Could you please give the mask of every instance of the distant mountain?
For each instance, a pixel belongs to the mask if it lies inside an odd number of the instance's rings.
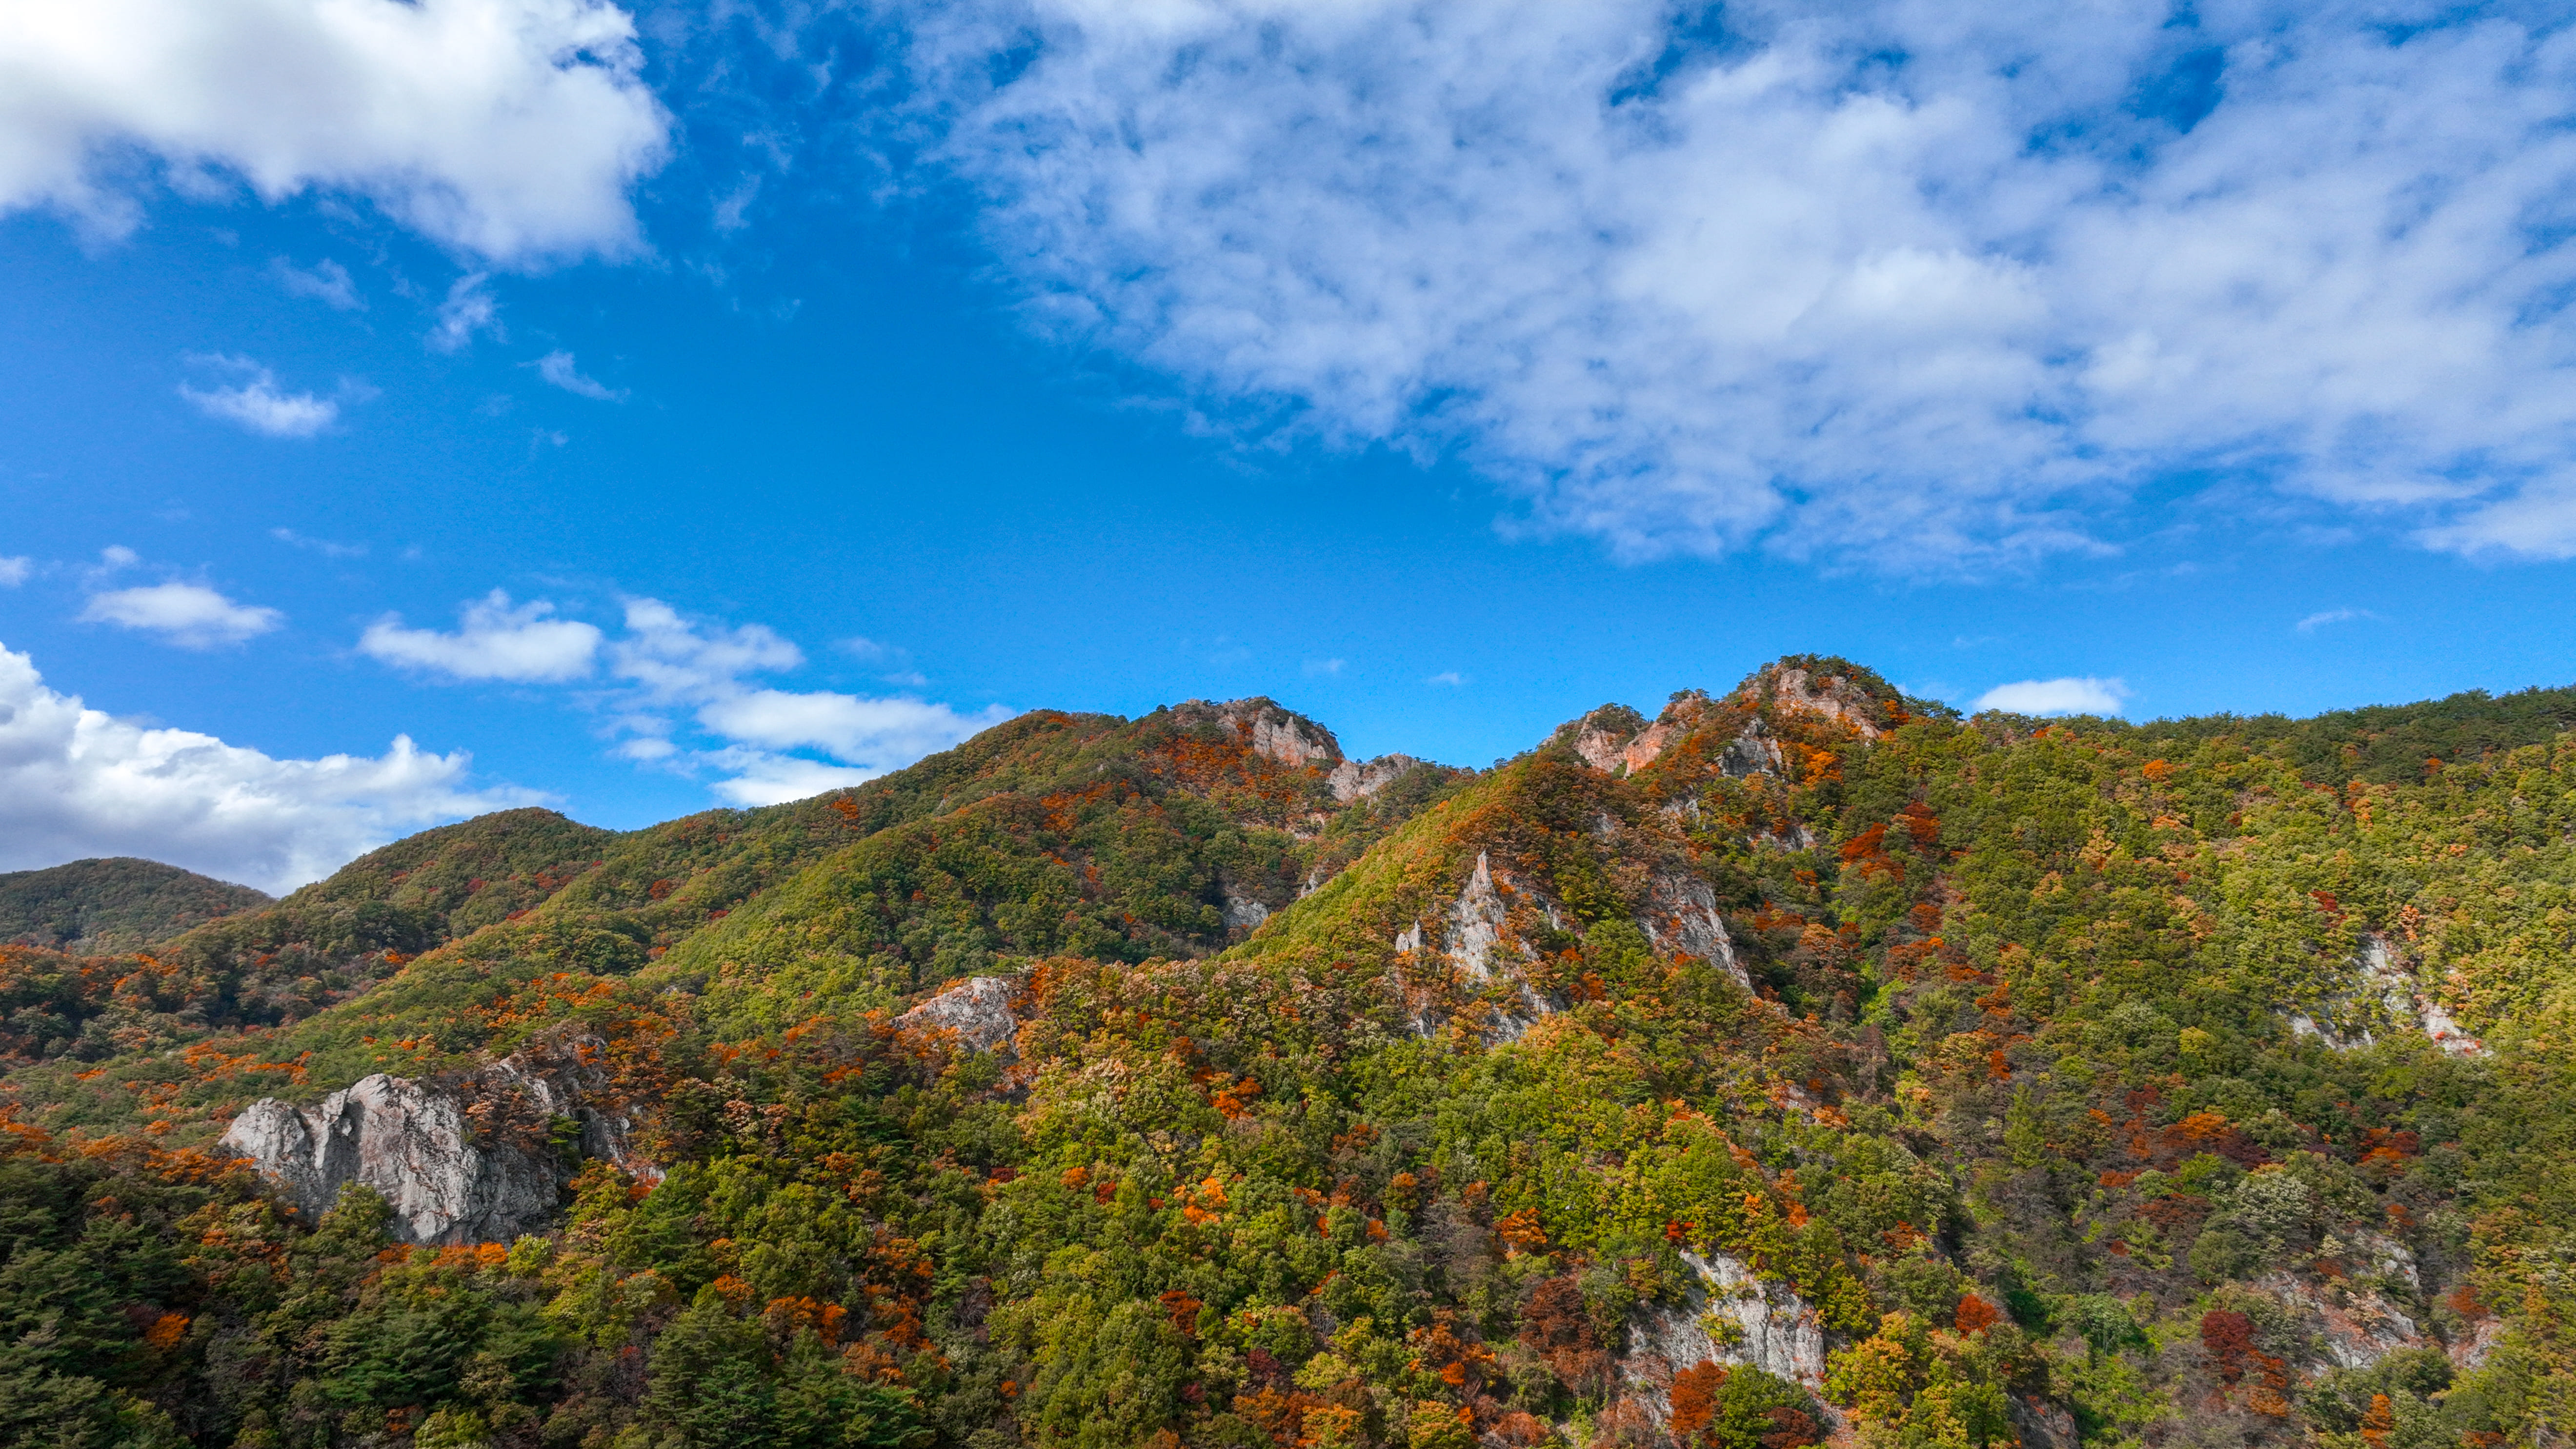
[[[1605,704],[1488,771],[1345,757],[1327,729],[1268,700],[1184,703],[1135,719],[1038,711],[862,788],[615,834],[520,810],[414,836],[276,904],[198,926],[140,958],[0,946],[0,1322],[0,1441],[71,1444],[825,1446],[922,1449],[2544,1449],[2576,1421],[2576,697],[2561,689],[2287,718],[1965,719],[1846,660],[1801,655],[1648,712]]]
[[[0,874],[0,943],[17,942],[78,954],[102,954],[135,950],[169,938],[208,921],[270,904],[271,898],[257,890],[140,858],[87,859],[46,869]]]

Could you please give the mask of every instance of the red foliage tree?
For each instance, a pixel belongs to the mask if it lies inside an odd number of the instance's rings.
[[[1981,1332],[2000,1320],[2001,1315],[1997,1308],[1976,1294],[1970,1293],[1961,1299],[1955,1312],[1954,1323],[1957,1330],[1963,1333]]]

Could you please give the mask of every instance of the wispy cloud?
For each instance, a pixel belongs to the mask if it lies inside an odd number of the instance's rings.
[[[364,557],[368,552],[367,545],[343,543],[301,535],[290,528],[278,527],[270,530],[271,537],[290,546],[318,553],[328,558],[337,559]]]
[[[590,399],[607,402],[622,402],[628,394],[624,391],[612,389],[578,371],[573,352],[558,349],[531,363],[543,381],[559,389]]]
[[[2300,620],[2295,626],[2297,632],[2310,633],[2335,624],[2362,619],[2378,619],[2379,615],[2367,610],[2348,608],[2341,608],[2314,613]]]
[[[1458,671],[1444,671],[1427,677],[1424,682],[1430,685],[1442,687],[1462,687],[1467,681],[1467,677]]]
[[[16,587],[22,585],[33,573],[33,560],[24,556],[0,556],[0,587]]]
[[[235,423],[253,432],[281,438],[310,438],[338,419],[339,403],[307,392],[289,393],[279,387],[272,371],[245,357],[218,354],[195,358],[196,363],[215,375],[233,377],[236,382],[202,388],[182,383],[178,393],[209,417]]]
[[[292,295],[321,301],[336,310],[347,311],[365,310],[367,304],[357,291],[354,280],[344,267],[335,260],[325,259],[308,269],[296,267],[283,256],[272,260],[271,272],[283,288]]]
[[[466,350],[478,334],[488,334],[499,340],[507,337],[499,318],[498,302],[488,289],[488,273],[474,272],[462,276],[454,282],[436,311],[434,324],[425,341],[432,350],[450,354]]]
[[[155,634],[180,647],[201,650],[239,644],[278,628],[285,616],[273,608],[240,604],[204,585],[175,581],[93,594],[88,600],[78,619]]]
[[[1304,662],[1303,672],[1307,677],[1336,676],[1342,673],[1346,666],[1347,661],[1341,657],[1320,659],[1311,659]]]
[[[2043,716],[2074,714],[2117,716],[2129,692],[2120,679],[2087,676],[2023,681],[1994,686],[1976,701],[1975,709]]]

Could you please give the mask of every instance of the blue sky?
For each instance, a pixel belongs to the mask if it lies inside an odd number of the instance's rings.
[[[2570,680],[2576,393],[2568,316],[2576,43],[2536,12],[2107,9],[2060,35],[1970,8],[1340,7],[991,5],[626,10],[579,0],[119,0],[123,63],[69,66],[73,34],[0,38],[0,84],[46,78],[0,125],[0,565],[0,870],[134,852],[278,889],[409,828],[529,801],[617,827],[864,778],[1025,707],[1140,712],[1176,699],[1268,694],[1324,720],[1350,749],[1484,764],[1594,704],[1725,685],[1784,651],[1841,652],[1963,707],[1987,697],[2160,713],[2317,709]],[[223,58],[253,44],[283,58],[256,88]]]

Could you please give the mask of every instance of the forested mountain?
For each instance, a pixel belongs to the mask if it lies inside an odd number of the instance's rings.
[[[207,921],[268,904],[271,899],[259,891],[144,859],[86,859],[46,869],[0,874],[0,941],[84,954],[134,950],[157,943]]]
[[[1327,731],[1266,701],[1180,705],[1134,721],[1039,712],[862,789],[615,835],[525,810],[424,833],[277,903],[119,957],[1,947],[0,1443],[1226,1449],[2185,1445],[2429,1449],[2565,1444],[2576,1374],[2576,1080],[2568,948],[2576,890],[2576,691],[2538,691],[2292,720],[1963,720],[1842,660],[1798,657],[1647,716],[1606,705],[1489,772],[1343,758]]]

